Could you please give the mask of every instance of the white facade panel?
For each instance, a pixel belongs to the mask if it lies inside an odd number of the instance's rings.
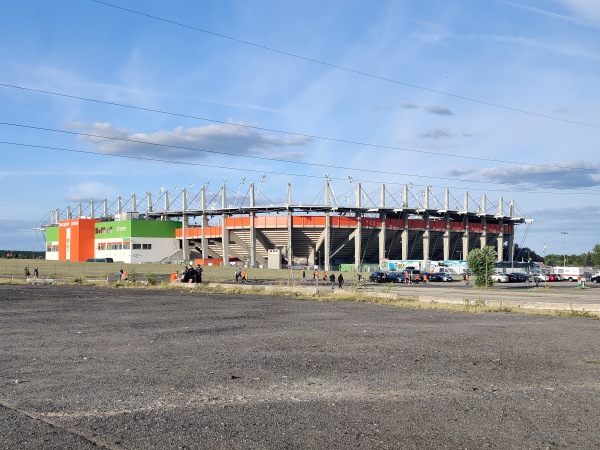
[[[134,263],[156,263],[174,254],[180,249],[177,240],[173,238],[155,238],[145,237],[143,238],[123,238],[95,239],[95,250],[94,254],[96,258],[112,258],[115,262]],[[122,248],[110,248],[121,242]]]

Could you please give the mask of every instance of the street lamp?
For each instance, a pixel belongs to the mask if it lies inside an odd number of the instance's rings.
[[[563,236],[563,251],[564,255],[563,266],[566,266],[566,236],[568,233],[569,232],[561,231],[561,233]]]

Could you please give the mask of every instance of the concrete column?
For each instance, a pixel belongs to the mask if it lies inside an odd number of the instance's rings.
[[[227,268],[229,265],[229,232],[227,228],[226,221],[228,217],[227,213],[222,213],[222,243],[223,261],[223,265]],[[227,208],[226,190],[226,186],[225,181],[222,186],[222,208],[225,209]]]
[[[403,260],[407,260],[409,255],[409,246],[408,248],[409,240],[409,226],[408,215],[407,213],[403,213],[404,229],[403,229],[401,238],[402,240],[402,258]]]
[[[257,267],[256,256],[256,241],[255,218],[255,212],[251,210],[250,215],[250,230],[249,228],[250,236],[250,264],[252,268]],[[250,207],[253,208],[255,207],[255,199],[254,184],[252,181],[250,184]]]
[[[487,246],[487,222],[485,216],[482,220],[482,231],[480,237],[480,246],[482,249]]]
[[[134,193],[132,194],[131,209],[132,207],[131,212],[137,212],[137,201],[136,194]]]
[[[188,226],[188,220],[186,212],[187,208],[187,193],[184,188],[182,191],[182,260],[188,260],[190,255],[189,250],[187,239],[187,233],[186,233]]]
[[[90,216],[91,218],[95,218],[95,206],[93,198],[90,202]]]
[[[513,260],[514,262],[514,224],[512,230],[512,231],[508,236],[508,261],[512,262]]]
[[[66,219],[72,219],[71,210],[70,206],[67,206],[66,211]]]
[[[108,217],[108,205],[107,200],[105,197],[103,200],[103,217]]]
[[[469,222],[467,217],[465,215],[465,231],[463,232],[462,241],[462,259],[465,260],[467,259],[469,252]]]
[[[206,236],[206,229],[208,225],[208,217],[206,213],[206,189],[204,185],[201,190],[201,207],[202,211],[201,220],[201,250],[203,259],[208,259],[208,244]]]
[[[443,237],[443,256],[444,260],[451,260],[450,251],[451,236],[450,225],[450,216],[446,212],[444,222],[445,220],[445,231]]]
[[[331,236],[331,219],[329,210],[326,211],[325,218],[325,226],[324,249],[324,271],[331,271],[330,260],[330,248],[331,244],[330,240]],[[330,191],[330,182],[328,178],[326,182],[325,193],[325,202],[327,207],[331,206]],[[319,249],[314,249],[317,251]],[[314,254],[313,259],[314,261]]]
[[[423,259],[425,262],[426,267],[430,258],[430,221],[429,214],[425,213],[424,217],[425,223],[425,230],[422,237]]]
[[[356,190],[356,202],[357,212],[355,213],[357,221],[354,243],[355,253],[354,259],[355,261],[355,270],[360,272],[362,268],[362,212],[360,211],[361,205],[361,199],[362,195],[361,188],[361,183],[358,183]]]
[[[380,212],[381,228],[379,234],[379,261],[385,259],[387,255],[385,253],[385,248],[387,237],[386,216],[385,212]],[[380,208],[383,209],[385,208],[385,195],[386,191],[385,188],[385,184],[382,184],[380,194]]]
[[[503,243],[504,239],[503,230],[503,224],[501,220],[500,222],[500,232],[498,233],[497,240],[497,252],[498,256],[497,260],[502,262],[503,258]]]
[[[287,200],[288,209],[287,222],[287,257],[288,265],[293,265],[293,241],[292,237],[293,229],[293,211],[291,207],[292,201],[291,187],[291,183],[288,181]]]
[[[83,211],[82,204],[81,201],[78,205],[78,216],[80,219],[83,215]]]

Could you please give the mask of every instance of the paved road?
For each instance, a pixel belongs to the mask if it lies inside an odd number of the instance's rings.
[[[512,314],[475,314],[414,310],[354,302],[310,301],[252,295],[204,294],[191,290],[160,291],[70,286],[0,286],[0,449],[149,449],[219,449],[312,448],[417,449],[498,448],[599,449],[598,416],[600,409],[600,323],[597,319],[545,317]]]

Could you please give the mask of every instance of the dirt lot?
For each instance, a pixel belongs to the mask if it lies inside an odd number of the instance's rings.
[[[600,411],[600,321],[589,318],[565,318],[493,313],[479,314],[407,309],[351,302],[319,302],[260,296],[68,286],[0,285],[0,449],[49,449],[82,448],[139,449],[390,448],[465,448],[600,449],[599,417]]]

